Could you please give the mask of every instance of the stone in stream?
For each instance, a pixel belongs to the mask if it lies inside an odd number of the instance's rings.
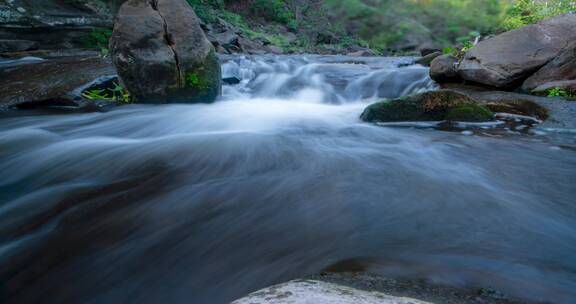
[[[478,43],[474,48],[467,52],[464,58],[459,64],[458,73],[465,80],[496,87],[512,87],[519,84],[533,73],[556,57],[576,39],[576,14],[564,14],[535,24],[501,34],[493,38]]]
[[[448,82],[457,82],[461,80],[458,75],[457,68],[458,59],[451,55],[442,55],[436,57],[431,61],[430,66],[430,77],[437,82],[441,83]]]
[[[311,303],[316,304],[430,304],[432,303],[405,297],[398,297],[375,291],[365,291],[342,285],[315,280],[295,280],[286,283],[273,286],[255,292],[245,297],[232,302],[232,304],[307,304]]]
[[[367,107],[361,115],[361,119],[368,122],[393,122],[416,121],[439,121],[446,120],[455,121],[476,122],[489,121],[493,120],[493,113],[484,105],[474,100],[467,95],[450,90],[439,90],[400,98],[389,101],[378,102]]]
[[[190,5],[184,0],[129,0],[120,7],[110,44],[110,53],[122,83],[138,102],[149,103],[190,102],[213,102],[221,91],[221,75],[220,66],[214,50],[200,26],[200,22]]]

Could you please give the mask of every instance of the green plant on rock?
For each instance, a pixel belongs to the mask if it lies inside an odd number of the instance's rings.
[[[111,102],[131,103],[133,100],[129,92],[121,85],[113,81],[113,87],[111,88],[99,89],[95,89],[86,91],[81,94],[84,98],[91,100],[101,100]]]
[[[84,47],[92,49],[96,49],[100,50],[101,56],[106,58],[109,54],[109,48],[108,50],[109,41],[113,33],[112,29],[102,28],[98,29],[92,29],[92,30],[89,36],[83,38],[81,42]]]
[[[547,96],[550,97],[559,97],[576,98],[576,94],[570,92],[561,88],[557,87],[553,88],[552,88],[547,91]]]
[[[185,78],[186,84],[186,86],[194,88],[198,90],[205,90],[209,88],[209,83],[199,75],[200,74],[196,72],[192,72],[187,74]]]

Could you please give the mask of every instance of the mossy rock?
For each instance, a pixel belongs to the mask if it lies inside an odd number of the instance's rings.
[[[362,120],[369,122],[390,122],[413,121],[437,121],[448,120],[469,122],[490,121],[493,117],[493,113],[486,107],[478,103],[466,95],[450,90],[438,90],[409,96],[389,101],[380,102],[373,104],[366,108],[361,117]]]
[[[487,107],[479,104],[473,103],[463,104],[452,107],[448,109],[446,113],[445,120],[453,121],[474,122],[482,122],[489,121],[493,119],[494,115]]]

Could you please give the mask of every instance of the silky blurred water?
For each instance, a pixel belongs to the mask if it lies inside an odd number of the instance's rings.
[[[7,303],[225,303],[265,286],[315,273],[343,260],[364,259],[371,261],[368,270],[385,275],[424,278],[456,285],[496,288],[515,296],[558,303],[576,303],[576,139],[574,134],[511,135],[497,138],[428,129],[383,127],[360,122],[359,115],[370,101],[434,89],[425,67],[397,67],[409,58],[289,57],[225,57],[223,68],[224,77],[236,77],[241,83],[225,87],[222,99],[211,105],[124,106],[106,113],[54,115],[24,115],[0,118],[0,299]]]

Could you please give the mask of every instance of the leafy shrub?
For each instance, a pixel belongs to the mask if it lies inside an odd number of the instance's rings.
[[[522,27],[557,15],[576,11],[576,1],[566,0],[550,0],[546,1],[530,0],[516,0],[512,6],[507,11],[506,16],[502,22],[501,27],[504,30],[510,30]]]
[[[133,100],[129,92],[122,86],[114,81],[113,86],[114,87],[102,89],[95,89],[86,91],[81,94],[84,98],[91,100],[101,100],[110,102],[114,102],[131,103]]]
[[[556,88],[549,89],[547,92],[547,96],[550,97],[562,97],[575,98],[576,96],[576,94],[574,94],[568,91],[558,87],[554,87]]]
[[[108,48],[109,42],[113,32],[112,29],[92,29],[92,30],[89,36],[83,38],[81,43],[85,48],[96,49],[100,50],[102,56],[105,57],[107,56],[109,52]]]
[[[251,0],[253,11],[267,20],[277,22],[284,24],[290,23],[294,18],[293,14],[287,7],[285,2],[281,0]]]
[[[192,7],[195,11],[197,16],[203,21],[207,23],[215,22],[217,16],[215,10],[223,9],[225,7],[224,0],[186,0]]]

